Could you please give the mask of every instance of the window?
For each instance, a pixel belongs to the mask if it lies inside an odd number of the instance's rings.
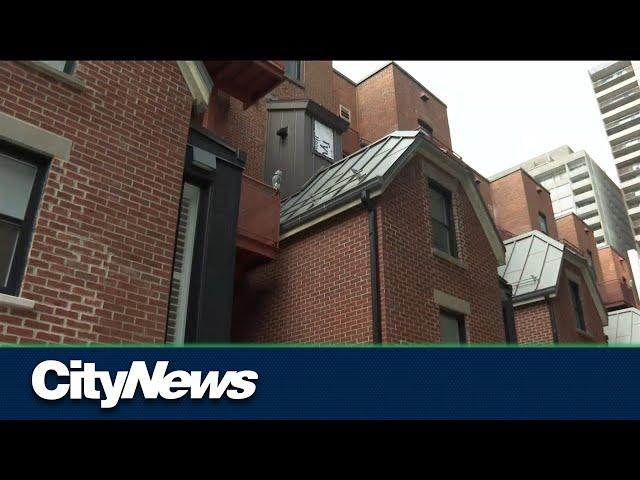
[[[585,324],[580,296],[579,288],[578,284],[572,281],[569,281],[570,291],[573,306],[574,310],[574,315],[576,323],[576,327],[581,330],[586,331]]]
[[[340,105],[340,117],[349,122],[350,124],[350,118],[351,114],[350,110],[342,105]]]
[[[315,119],[313,130],[313,148],[315,152],[332,160],[334,159],[334,139],[333,130],[329,127],[316,120]]]
[[[433,128],[425,121],[421,119],[418,119],[418,124],[421,129],[431,137],[433,133]]]
[[[539,223],[540,229],[543,233],[548,234],[548,228],[546,216],[543,213],[539,212]]]
[[[461,344],[466,343],[466,337],[464,317],[463,315],[454,313],[447,310],[441,309],[439,315],[441,334],[441,342],[449,344]]]
[[[431,215],[434,247],[454,257],[457,256],[456,236],[455,229],[452,205],[452,196],[450,192],[434,182],[430,181],[429,184],[431,208]]]
[[[75,68],[75,61],[40,61],[43,63],[55,69],[68,74],[72,74]]]
[[[29,154],[18,148],[0,142],[0,293],[16,295],[23,275],[34,219],[39,201],[45,174],[46,159],[34,154]]]
[[[285,75],[290,78],[298,81],[302,81],[302,61],[298,60],[292,61],[285,61]]]
[[[194,256],[194,249],[196,245],[197,221],[200,198],[200,188],[190,183],[185,182],[183,186],[183,196],[181,201],[179,219],[174,258],[174,263],[166,338],[168,343],[183,344],[185,339],[191,276]]]

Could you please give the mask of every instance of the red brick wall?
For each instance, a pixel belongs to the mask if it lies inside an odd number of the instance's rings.
[[[451,141],[446,106],[436,98],[432,96],[426,103],[420,99],[420,94],[424,89],[394,64],[390,64],[357,85],[358,115],[358,122],[359,131],[363,138],[369,141],[374,141],[396,130],[412,130],[418,127],[418,118],[427,122],[433,129],[433,135],[440,141],[451,148]]]
[[[433,128],[433,136],[442,143],[450,148],[452,147],[447,113],[447,107],[438,99],[428,94],[431,98],[425,102],[420,99],[420,94],[425,90],[399,68],[393,65],[395,91],[397,107],[398,128],[401,130],[412,130],[418,127],[418,119],[425,121]]]
[[[357,88],[358,110],[358,125],[361,136],[368,141],[372,142],[398,129],[397,104],[394,83],[393,67],[389,65],[365,81],[360,83]]]
[[[553,334],[548,306],[546,302],[542,301],[537,303],[524,305],[514,309],[514,313],[516,328],[517,341],[522,344],[541,343],[553,343]]]
[[[633,278],[628,262],[625,257],[611,247],[598,248],[598,253],[600,269],[600,274],[599,278],[603,281],[622,280],[623,277],[626,278],[627,282]]]
[[[418,156],[396,178],[381,198],[379,226],[381,234],[380,250],[382,277],[383,341],[388,342],[440,342],[439,307],[434,300],[434,288],[471,303],[471,314],[465,317],[468,342],[504,342],[505,337],[502,318],[497,263],[486,236],[464,191],[455,179],[448,177],[459,188],[454,193],[454,213],[456,220],[459,257],[469,268],[464,269],[432,254],[432,241],[430,210],[426,177],[423,172],[423,159]],[[439,176],[449,176],[440,170]]]
[[[553,300],[556,310],[556,319],[558,334],[558,339],[560,343],[586,343],[597,342],[601,343],[605,342],[605,338],[602,323],[593,298],[590,294],[580,270],[570,264],[565,264],[560,279],[560,284],[557,297]],[[569,282],[570,278],[566,275],[568,270],[574,274],[571,278],[572,282],[576,275],[581,280],[578,282],[587,333],[586,335],[578,331],[576,324],[575,315],[569,289]]]
[[[81,92],[17,62],[0,62],[0,111],[70,139],[73,143],[69,161],[53,159],[47,180],[20,296],[36,301],[35,311],[27,312],[0,306],[0,341],[25,343],[40,342],[163,342],[165,329],[178,207],[192,99],[176,62],[98,62],[80,61],[75,75],[87,84]]]
[[[542,212],[546,217],[550,237],[557,239],[558,235],[557,227],[554,219],[553,208],[548,191],[539,186],[537,182],[520,169],[510,174],[491,182],[491,193],[494,205],[494,219],[498,228],[507,230],[517,235],[534,230],[540,230],[538,219],[538,212]]]
[[[267,97],[272,96],[278,99],[312,99],[334,113],[338,107],[335,100],[333,88],[333,70],[330,61],[305,61],[303,65],[303,80],[301,85],[290,80],[286,80],[254,105],[244,110],[242,102],[222,92],[217,93],[215,123],[212,129],[220,138],[237,148],[247,153],[245,173],[260,180],[264,180],[264,165],[266,150]]]
[[[573,213],[572,213],[556,219],[559,239],[563,240],[567,240],[574,245],[579,248],[585,258],[589,257],[587,252],[590,251],[594,266],[594,270],[599,281],[601,273],[597,245],[593,234],[593,230],[581,219]]]
[[[475,182],[477,188],[485,203],[488,208],[489,213],[494,219],[494,204],[492,195],[491,190],[491,183],[485,178],[477,174],[476,173]]]
[[[333,80],[334,96],[337,107],[335,112],[338,116],[340,104],[349,109],[351,113],[351,119],[349,128],[342,136],[342,145],[345,156],[350,154],[360,149],[360,144],[359,140],[357,102],[356,88],[355,84],[346,79],[341,75],[334,71]]]
[[[558,294],[552,301],[556,322],[559,343],[605,343],[605,338],[601,320],[594,300],[591,296],[580,270],[570,264],[565,264],[560,276]],[[518,343],[552,343],[554,339],[548,307],[545,301],[534,303],[514,308]],[[570,295],[567,271],[571,272],[580,279],[579,286],[587,334],[577,331],[572,301]]]
[[[282,242],[280,251],[276,260],[259,268],[245,278],[244,283],[236,288],[236,303],[231,341],[240,342],[360,343],[372,342],[372,325],[369,258],[368,216],[362,208],[356,208]]]
[[[439,308],[434,301],[434,287],[471,303],[471,314],[466,319],[469,342],[504,342],[504,337],[496,259],[469,202],[461,188],[455,194],[459,243],[461,259],[469,265],[466,270],[431,254],[431,228],[425,176],[421,173],[423,160],[416,158],[396,178],[378,202],[378,222],[383,342],[440,342]],[[238,290],[237,305],[241,308],[234,313],[233,341],[302,342],[372,342],[372,332],[369,254],[368,215],[359,207],[349,211],[282,242],[278,259],[254,272]],[[476,288],[480,281],[482,289]]]

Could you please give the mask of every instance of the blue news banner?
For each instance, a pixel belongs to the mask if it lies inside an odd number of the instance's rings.
[[[0,348],[0,419],[640,419],[640,348],[417,348],[392,347],[370,348],[297,347],[83,348]]]

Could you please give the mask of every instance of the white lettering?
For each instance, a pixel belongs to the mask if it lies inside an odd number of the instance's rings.
[[[116,371],[114,379],[109,371],[97,371],[94,363],[84,363],[79,360],[71,360],[68,368],[62,361],[46,360],[37,365],[32,374],[32,388],[39,397],[48,400],[58,400],[68,395],[72,399],[83,399],[100,400],[100,408],[114,408],[121,399],[133,399],[139,386],[144,399],[156,399],[160,397],[167,400],[173,400],[181,398],[188,394],[193,399],[202,399],[207,395],[209,399],[219,399],[226,394],[229,399],[238,400],[249,398],[255,393],[258,374],[250,370],[224,372],[221,379],[219,371],[208,371],[203,380],[201,371],[186,371],[178,370],[167,373],[169,361],[157,361],[151,376],[145,361],[133,361],[128,371]],[[51,389],[46,386],[46,375],[51,372],[58,376],[56,386]],[[62,378],[66,378],[69,382],[62,382]]]

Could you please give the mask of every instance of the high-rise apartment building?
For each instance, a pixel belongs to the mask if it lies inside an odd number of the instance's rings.
[[[640,62],[627,60],[608,62],[597,66],[589,71],[590,76],[621,184],[633,228],[636,241],[640,241],[640,83]]]
[[[593,229],[598,248],[609,245],[622,253],[637,248],[621,190],[592,158],[584,150],[575,152],[569,147],[565,145],[536,157],[491,177],[491,181],[500,178],[520,168],[525,170],[550,192],[555,218],[571,213],[574,213]]]

